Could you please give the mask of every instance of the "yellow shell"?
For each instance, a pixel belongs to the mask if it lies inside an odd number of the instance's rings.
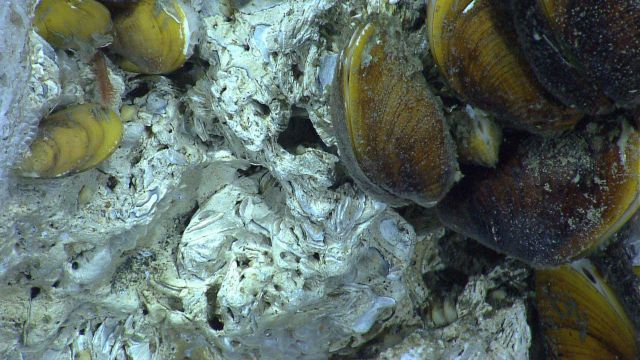
[[[92,49],[108,45],[112,39],[111,35],[112,25],[110,14],[105,6],[94,0],[42,0],[38,5],[35,12],[34,25],[37,32],[52,45],[61,48],[82,49],[87,48]]]
[[[343,52],[334,80],[331,102],[332,120],[342,160],[352,176],[363,189],[392,204],[399,204],[398,198],[413,201],[423,206],[433,206],[449,189],[458,176],[454,145],[445,123],[441,105],[429,89],[424,78],[419,73],[407,74],[407,61],[402,55],[389,53],[392,47],[371,23],[358,29]]]
[[[30,153],[21,163],[18,170],[21,175],[25,177],[47,178],[58,177],[84,171],[94,167],[111,155],[119,144],[122,136],[123,128],[121,120],[115,112],[107,110],[96,104],[84,104],[69,107],[50,115],[40,123],[38,133],[31,145]]]
[[[453,90],[457,92],[464,100],[492,114],[509,126],[539,133],[557,132],[572,127],[580,118],[576,111],[564,107],[551,98],[534,76],[525,57],[519,48],[517,36],[510,26],[511,18],[501,1],[479,0],[433,0],[428,3],[427,24],[429,43],[433,57],[439,69]]]
[[[123,58],[119,65],[123,70],[140,73],[157,74],[172,72],[182,66],[186,60],[189,46],[190,36],[189,24],[184,10],[177,0],[142,0],[114,17],[114,23],[116,34],[114,48]]]
[[[637,359],[639,354],[636,342],[636,331],[618,298],[591,262],[585,259],[554,269],[537,270],[535,274],[536,298],[537,307],[544,334],[548,358],[557,359]]]

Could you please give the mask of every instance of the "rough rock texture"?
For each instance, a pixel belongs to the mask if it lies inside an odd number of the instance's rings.
[[[29,36],[30,24],[30,14],[32,13],[35,1],[3,0],[0,4],[0,58],[0,87],[2,91],[0,95],[0,147],[0,204],[6,199],[13,184],[11,173],[12,165],[27,151],[31,138],[35,135],[35,131],[39,118],[42,113],[41,108],[48,98],[56,96],[54,88],[53,94],[48,94],[47,90],[51,83],[39,81],[43,75],[55,77],[55,69],[47,69],[48,63],[41,63],[36,60],[45,58],[40,52],[49,50],[31,48],[32,43]]]
[[[374,17],[396,17],[418,62],[426,56],[426,44],[420,24],[424,2],[350,1],[190,1],[201,20],[200,43],[193,58],[183,70],[168,76],[138,76],[126,73],[108,61],[110,79],[123,103],[136,113],[126,124],[123,143],[110,158],[95,169],[69,177],[53,179],[15,180],[0,216],[0,358],[53,359],[116,359],[325,358],[334,355],[371,358],[413,332],[410,339],[384,353],[381,357],[413,351],[437,355],[464,350],[473,359],[489,348],[500,358],[525,356],[531,339],[524,313],[522,284],[526,271],[466,240],[447,235],[428,210],[411,207],[396,210],[368,196],[351,183],[340,166],[326,102],[337,57],[356,23]],[[31,82],[42,86],[29,89],[44,113],[59,105],[93,101],[95,77],[86,59],[50,49],[32,32],[30,52]],[[457,306],[445,312],[454,323],[438,331],[427,314],[436,314],[443,298]],[[492,293],[501,294],[495,307],[485,300]],[[1,138],[3,147],[21,137]]]

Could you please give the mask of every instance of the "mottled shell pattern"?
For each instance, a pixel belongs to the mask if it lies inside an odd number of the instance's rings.
[[[505,143],[496,169],[475,168],[466,172],[464,178],[437,206],[439,217],[447,226],[494,249],[533,264],[547,266],[556,265],[584,256],[611,237],[634,213],[640,204],[640,134],[626,122],[605,122],[585,124],[572,132],[551,138],[521,136],[508,139]]]

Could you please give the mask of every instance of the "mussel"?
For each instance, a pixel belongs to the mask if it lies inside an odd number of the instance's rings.
[[[613,103],[619,107],[634,108],[640,106],[640,6],[636,0],[595,0],[577,1],[555,0],[512,0],[513,13],[520,40],[536,75],[549,91],[566,104],[579,108],[588,113],[599,113],[611,111]]]
[[[465,101],[494,115],[507,126],[538,133],[556,133],[569,129],[582,117],[577,111],[566,107],[552,97],[537,80],[518,44],[508,7],[503,2],[488,0],[431,0],[428,5],[427,24],[430,49],[436,64],[450,87]]]
[[[112,24],[109,10],[102,4],[94,0],[40,0],[35,12],[34,25],[37,33],[54,46],[61,48],[92,51],[91,50],[108,45],[112,40],[111,32]]]
[[[505,143],[496,169],[478,168],[468,170],[463,178],[437,206],[438,215],[445,225],[494,249],[536,266],[553,266],[579,258],[605,242],[634,214],[640,204],[640,133],[625,121],[621,122],[594,122],[582,125],[575,131],[552,138],[525,136],[509,138]]]
[[[352,176],[358,184],[371,193],[391,203],[398,203],[398,198],[413,201],[424,206],[432,206],[445,195],[458,176],[458,170],[453,143],[447,128],[440,103],[431,92],[421,74],[408,71],[409,66],[403,55],[386,46],[385,36],[371,23],[358,29],[341,55],[340,63],[337,68],[331,102],[332,119],[341,156]]]
[[[544,334],[546,353],[547,358],[560,359],[621,359],[628,360],[637,359],[640,355],[636,339],[636,331],[623,307],[622,303],[595,266],[589,260],[583,259],[554,269],[536,270],[535,275],[536,305]]]
[[[114,112],[96,104],[83,104],[71,106],[53,113],[40,122],[36,138],[32,141],[29,154],[23,159],[18,168],[18,173],[23,177],[46,178],[58,177],[77,173],[93,168],[112,154],[119,144],[122,136],[123,126],[119,116]]]
[[[190,45],[191,33],[189,22],[183,6],[176,0],[141,0],[132,4],[116,14],[113,19],[116,36],[113,46],[115,51],[123,57],[119,64],[124,70],[138,73],[159,74],[171,72],[181,67],[187,59]]]
[[[404,204],[400,199],[410,200],[424,206],[437,205],[438,216],[446,226],[489,247],[537,267],[555,266],[580,258],[603,245],[640,207],[640,134],[625,120],[588,120],[576,125],[581,113],[555,101],[537,81],[518,46],[513,26],[507,5],[488,0],[462,1],[433,0],[429,4],[428,24],[432,55],[448,83],[465,100],[479,106],[450,116],[460,157],[466,162],[487,167],[464,167],[464,178],[456,184],[459,172],[455,159],[456,153],[439,102],[420,76],[413,75],[397,46],[387,46],[389,38],[372,24],[360,27],[342,53],[331,99],[332,119],[342,159],[351,175],[361,187],[393,205]],[[489,121],[482,123],[481,109],[487,109],[501,119],[513,119],[506,125],[539,133],[550,133],[555,136],[542,136],[510,131],[497,158],[502,132]]]

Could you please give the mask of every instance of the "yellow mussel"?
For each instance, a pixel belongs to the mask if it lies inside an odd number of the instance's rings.
[[[183,6],[176,0],[141,0],[114,15],[114,24],[116,36],[113,46],[115,51],[123,57],[119,64],[124,70],[138,73],[159,74],[171,72],[181,67],[187,61],[190,42],[190,33],[189,22]]]
[[[372,23],[358,28],[342,55],[334,80],[331,102],[332,120],[342,160],[352,176],[360,186],[372,194],[393,204],[398,204],[398,198],[413,201],[424,206],[432,206],[443,197],[457,178],[458,172],[454,146],[446,125],[440,103],[430,91],[420,72],[408,73],[406,59],[386,46],[386,39]]]
[[[59,177],[76,173],[91,169],[110,156],[120,143],[123,131],[123,125],[118,115],[114,112],[96,104],[83,104],[71,106],[51,114],[39,124],[38,134],[31,144],[30,152],[20,164],[18,168],[19,174],[24,177],[47,178]]]
[[[90,50],[108,45],[112,40],[111,32],[112,26],[110,13],[104,5],[94,0],[41,0],[35,11],[34,24],[37,33],[54,46],[65,49]]]
[[[554,359],[613,359],[628,360],[637,359],[640,355],[636,340],[636,329],[626,313],[619,299],[595,266],[589,260],[583,259],[558,268],[539,270],[535,272],[536,305],[542,326],[547,357]]]
[[[565,107],[550,96],[537,80],[520,49],[509,11],[502,2],[487,0],[431,0],[428,5],[427,14],[427,24],[429,45],[436,64],[451,88],[465,101],[494,115],[507,126],[539,133],[555,133],[571,128],[580,119],[580,115],[574,110]]]

